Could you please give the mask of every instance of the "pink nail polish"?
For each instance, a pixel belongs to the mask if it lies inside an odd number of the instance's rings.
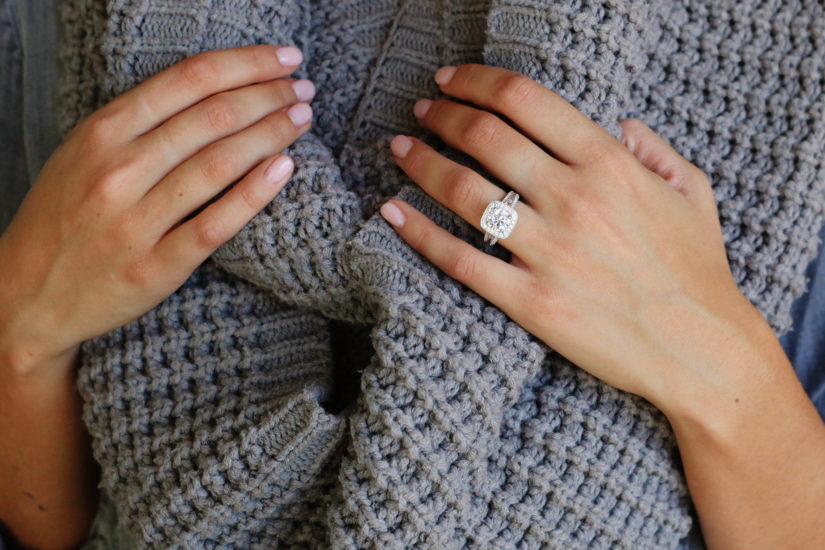
[[[269,164],[264,171],[264,178],[271,183],[277,183],[285,179],[294,166],[294,163],[290,157],[286,156],[280,156]]]
[[[416,103],[414,109],[414,113],[416,117],[420,119],[425,117],[432,105],[434,101],[427,99],[422,99]]]
[[[313,113],[312,109],[307,103],[298,103],[289,108],[287,112],[288,116],[296,127],[300,127],[311,121]]]
[[[400,135],[393,138],[391,145],[391,150],[395,156],[402,159],[405,158],[413,146],[413,141],[407,136]]]
[[[292,82],[292,86],[297,97],[298,101],[307,102],[314,98],[316,91],[314,84],[308,80],[297,80]]]
[[[445,66],[438,70],[435,76],[435,82],[441,86],[447,86],[451,81],[457,69],[456,67],[452,66]]]
[[[284,47],[278,48],[276,52],[280,63],[284,66],[298,66],[303,60],[303,53],[297,48],[289,46],[290,47]]]
[[[385,219],[395,227],[402,227],[405,222],[405,214],[394,204],[390,202],[383,204],[379,211],[382,216]]]

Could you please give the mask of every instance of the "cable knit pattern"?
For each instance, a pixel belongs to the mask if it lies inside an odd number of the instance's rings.
[[[298,74],[318,84],[313,131],[288,149],[298,165],[292,180],[272,203],[159,307],[119,330],[85,344],[79,382],[103,486],[116,506],[121,529],[152,548],[675,548],[691,527],[690,506],[674,439],[665,418],[645,401],[607,386],[558,356],[482,298],[445,275],[406,245],[376,211],[391,196],[408,201],[460,238],[507,260],[504,247],[486,248],[479,232],[410,183],[392,161],[387,142],[397,131],[417,135],[444,149],[417,127],[411,112],[414,100],[438,93],[431,76],[440,65],[483,61],[524,72],[556,91],[616,135],[620,118],[633,114],[645,120],[712,177],[734,276],[779,335],[790,327],[789,305],[805,289],[804,268],[816,251],[823,201],[823,13],[815,1],[489,0],[254,0],[65,0],[65,73],[65,129],[106,100],[181,59],[202,50],[265,42],[299,45],[308,58]],[[341,374],[360,377],[360,395],[342,394]],[[444,152],[477,167],[462,154]]]

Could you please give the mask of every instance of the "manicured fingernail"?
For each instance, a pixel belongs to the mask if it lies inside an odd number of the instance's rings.
[[[402,227],[405,222],[405,216],[401,209],[391,202],[387,202],[381,207],[379,211],[383,218],[396,227]]]
[[[276,53],[281,64],[285,66],[298,66],[303,60],[303,54],[298,48],[289,46],[290,47],[284,47],[278,48]]]
[[[292,82],[292,86],[298,100],[305,102],[309,101],[314,98],[316,91],[314,84],[308,80],[297,80]]]
[[[438,70],[435,76],[435,80],[438,85],[443,86],[448,85],[452,79],[457,69],[456,67],[452,66],[445,66]]]
[[[298,103],[289,108],[287,112],[288,116],[297,127],[303,126],[311,120],[313,114],[312,109],[307,103]]]
[[[417,118],[424,118],[431,107],[434,101],[427,99],[422,99],[416,103],[414,109],[414,113]]]
[[[391,145],[391,149],[394,155],[402,159],[406,157],[413,145],[413,141],[409,137],[401,135],[399,135],[392,139]]]
[[[282,155],[272,161],[266,168],[264,172],[264,176],[266,180],[272,183],[276,183],[281,181],[286,178],[290,171],[293,169],[294,163],[290,157]]]

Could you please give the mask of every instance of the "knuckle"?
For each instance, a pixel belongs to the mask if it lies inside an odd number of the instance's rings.
[[[295,91],[290,81],[280,79],[270,83],[271,92],[270,97],[272,97],[274,104],[279,106],[282,105],[290,105],[298,101],[297,99]]]
[[[448,275],[459,282],[467,282],[472,281],[477,268],[477,264],[473,255],[467,251],[460,251],[451,255],[445,270]]]
[[[103,108],[92,114],[84,120],[80,127],[86,144],[90,151],[95,151],[111,143],[118,133],[122,123],[121,114],[119,110],[111,108]]]
[[[147,255],[143,255],[135,258],[130,261],[124,271],[124,277],[130,286],[141,289],[147,289],[153,286],[158,279],[159,273],[157,262]]]
[[[453,82],[456,82],[463,86],[472,85],[476,83],[481,74],[484,69],[484,65],[474,64],[467,64],[459,66],[453,78]]]
[[[492,146],[498,143],[502,133],[499,119],[495,116],[486,112],[481,112],[471,116],[462,133],[462,137],[465,142],[469,144],[481,147],[485,147]]]
[[[533,101],[537,92],[537,88],[538,84],[528,77],[520,74],[515,74],[504,77],[495,94],[495,99],[498,105],[504,106],[518,104],[529,103]]]
[[[408,153],[405,159],[403,159],[403,165],[406,172],[412,176],[414,176],[420,173],[422,166],[425,166],[427,162],[427,153],[419,147],[414,145]]]
[[[180,72],[182,78],[187,85],[196,87],[200,87],[214,79],[218,76],[217,67],[208,52],[198,54],[186,59],[179,64]]]
[[[238,191],[241,199],[246,207],[257,212],[259,210],[266,204],[267,197],[261,192],[260,186],[248,185],[240,185]]]
[[[283,112],[277,112],[265,118],[264,121],[276,136],[280,136],[287,134],[295,133],[297,130],[295,124],[291,121],[286,113],[282,111]]]
[[[533,277],[530,281],[524,288],[523,300],[529,309],[536,312],[542,319],[548,321],[563,316],[565,311],[562,293],[559,288],[545,279]]]
[[[195,233],[196,243],[198,247],[203,249],[212,250],[224,243],[228,239],[224,227],[218,222],[212,219],[207,220],[201,220],[196,227]]]
[[[592,230],[599,223],[606,220],[610,214],[610,206],[607,200],[599,190],[585,184],[581,184],[572,187],[566,196],[565,205],[568,211],[569,218],[571,218],[576,227],[585,227]]]
[[[477,204],[481,203],[483,190],[474,172],[465,168],[460,168],[455,170],[454,174],[450,177],[449,196],[450,204],[454,206],[468,206],[472,207]]]
[[[415,250],[424,251],[427,243],[430,241],[431,235],[429,228],[416,224],[415,229],[411,229],[408,239],[410,244]]]
[[[218,97],[208,102],[205,108],[206,118],[210,128],[220,132],[233,129],[238,125],[240,118],[240,114],[237,107],[227,97]]]
[[[90,194],[95,201],[103,205],[112,206],[118,203],[124,197],[124,189],[129,185],[134,169],[131,161],[122,161],[113,163],[101,170],[96,177],[90,189]]]
[[[432,128],[437,127],[439,123],[445,119],[446,112],[452,106],[450,101],[442,99],[435,99],[432,104],[426,115],[422,120],[425,126]]]
[[[232,177],[235,172],[234,166],[235,160],[234,156],[226,147],[220,146],[213,146],[203,153],[203,158],[200,163],[200,171],[203,177],[208,181],[212,181],[223,182]]]
[[[277,52],[275,47],[268,45],[258,45],[246,49],[249,62],[255,69],[262,71],[271,70],[272,67],[276,67],[280,65],[280,62],[277,56]]]
[[[600,164],[613,154],[613,149],[607,144],[605,140],[599,139],[590,139],[584,146],[582,153],[594,164]]]
[[[276,112],[265,117],[261,122],[267,132],[267,134],[273,138],[273,143],[282,141],[281,140],[286,136],[297,131],[295,126],[284,112]]]
[[[636,159],[627,149],[617,141],[606,139],[593,139],[585,148],[586,158],[591,159],[592,165],[597,165],[609,173],[614,173],[619,172],[624,173],[630,165],[631,161]]]
[[[110,229],[110,234],[112,242],[116,243],[121,249],[130,250],[134,250],[136,243],[136,239],[140,237],[141,232],[139,223],[136,216],[127,212],[123,212]]]
[[[115,180],[110,175],[105,175],[98,179],[93,186],[91,190],[91,195],[95,203],[106,209],[111,208],[117,201],[120,187]]]
[[[153,133],[162,152],[170,159],[177,159],[176,151],[179,149],[179,145],[182,141],[178,136],[185,131],[168,122],[158,127]]]

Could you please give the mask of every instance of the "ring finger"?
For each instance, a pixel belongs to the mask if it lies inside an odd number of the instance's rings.
[[[482,231],[480,223],[483,213],[491,201],[504,199],[505,192],[497,186],[491,183],[471,169],[448,159],[419,140],[405,136],[397,136],[392,143],[392,149],[398,164],[424,191]],[[529,266],[540,261],[545,254],[543,248],[547,241],[548,235],[542,216],[525,202],[517,202],[515,208],[519,217],[511,235],[497,241]]]

